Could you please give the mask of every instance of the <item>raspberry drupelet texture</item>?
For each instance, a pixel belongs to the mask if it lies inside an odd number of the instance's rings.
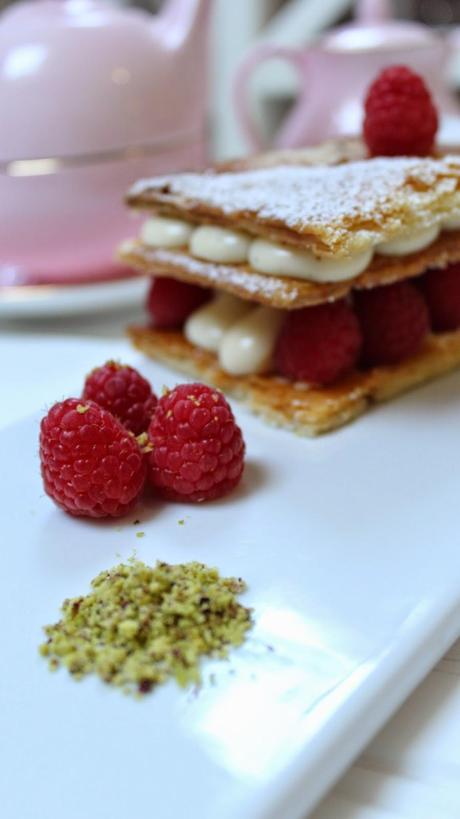
[[[355,307],[360,323],[363,336],[363,363],[368,366],[376,365],[395,364],[409,357],[418,351],[429,330],[429,318],[427,306],[417,287],[405,281],[368,290],[357,291],[355,295]]]
[[[110,360],[104,365],[93,370],[85,380],[83,398],[94,401],[114,415],[125,427],[136,435],[147,431],[157,400],[147,380],[141,376],[139,372],[133,368]]]
[[[283,325],[275,351],[275,367],[280,374],[294,381],[305,381],[317,386],[330,384],[348,373],[357,363],[361,347],[361,333],[357,319],[349,305],[343,300],[334,303],[305,308],[289,312]]]
[[[147,298],[147,309],[155,327],[160,329],[179,328],[193,311],[210,299],[211,291],[202,287],[165,277],[160,277],[153,280]]]
[[[134,436],[129,433],[113,415],[93,402],[75,398],[70,398],[53,406],[41,422],[40,435],[40,453],[41,471],[46,493],[63,509],[72,515],[96,518],[121,516],[130,509],[144,486],[146,474],[145,458]]]
[[[149,429],[149,438],[154,450],[149,454],[149,477],[157,492],[165,499],[198,502],[215,499],[229,493],[238,483],[243,473],[245,447],[241,431],[235,421],[231,408],[222,394],[218,391],[200,383],[180,385],[160,398]]]
[[[432,152],[438,125],[438,115],[430,94],[422,78],[405,66],[396,65],[383,70],[369,88],[365,102],[364,138],[371,156],[423,156]]]
[[[439,332],[454,330],[460,327],[460,264],[453,264],[443,270],[431,270],[421,278],[420,284],[427,303],[430,316],[431,327],[434,331]]]

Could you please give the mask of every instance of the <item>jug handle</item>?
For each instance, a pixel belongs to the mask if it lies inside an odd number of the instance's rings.
[[[291,63],[303,79],[304,52],[299,50],[267,43],[260,43],[253,48],[241,61],[236,71],[233,84],[233,104],[240,127],[252,150],[262,150],[265,146],[256,128],[250,110],[247,85],[253,72],[258,65],[268,60],[278,58],[283,59]],[[297,105],[295,105],[293,110],[289,113],[289,117],[294,116]]]

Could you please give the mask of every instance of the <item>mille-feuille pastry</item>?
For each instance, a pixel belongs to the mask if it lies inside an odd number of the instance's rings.
[[[192,376],[204,379],[242,400],[269,421],[311,435],[333,429],[362,413],[369,404],[388,398],[460,365],[460,271],[451,266],[460,261],[460,158],[380,158],[354,162],[340,156],[331,160],[342,164],[320,166],[287,164],[227,172],[218,171],[170,175],[137,182],[127,196],[128,204],[146,215],[138,240],[123,243],[121,258],[142,272],[213,290],[210,299],[189,314],[181,327],[132,328],[129,333],[135,345],[150,356]],[[458,314],[447,316],[445,306],[453,305],[457,294]]]

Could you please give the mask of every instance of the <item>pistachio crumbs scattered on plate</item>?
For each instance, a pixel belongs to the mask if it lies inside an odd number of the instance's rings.
[[[251,624],[251,610],[237,602],[237,596],[247,588],[242,578],[222,578],[216,569],[197,562],[172,565],[160,561],[152,568],[132,557],[128,562],[100,574],[91,582],[92,590],[87,596],[64,600],[62,608],[62,620],[44,628],[48,640],[40,646],[40,653],[48,658],[52,670],[63,664],[77,679],[94,672],[106,682],[122,688],[128,693],[147,693],[156,685],[173,678],[182,686],[201,681],[199,664],[202,656],[226,658],[231,647],[241,645]]]

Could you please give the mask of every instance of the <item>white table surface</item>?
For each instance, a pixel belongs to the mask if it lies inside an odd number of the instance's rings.
[[[460,819],[460,641],[438,665],[352,767],[313,814],[311,819]],[[134,355],[123,336],[122,326],[143,316],[141,310],[130,313],[74,319],[0,323],[0,359],[2,363],[4,387],[0,404],[0,428],[39,409],[45,410],[52,402],[66,396],[74,388],[76,370],[85,373],[99,361],[114,357],[129,362]],[[62,349],[69,348],[69,359],[64,371],[62,365],[62,356],[56,357],[56,344]],[[75,337],[79,338],[78,360],[75,360]],[[94,343],[98,345],[97,362],[94,357]]]

